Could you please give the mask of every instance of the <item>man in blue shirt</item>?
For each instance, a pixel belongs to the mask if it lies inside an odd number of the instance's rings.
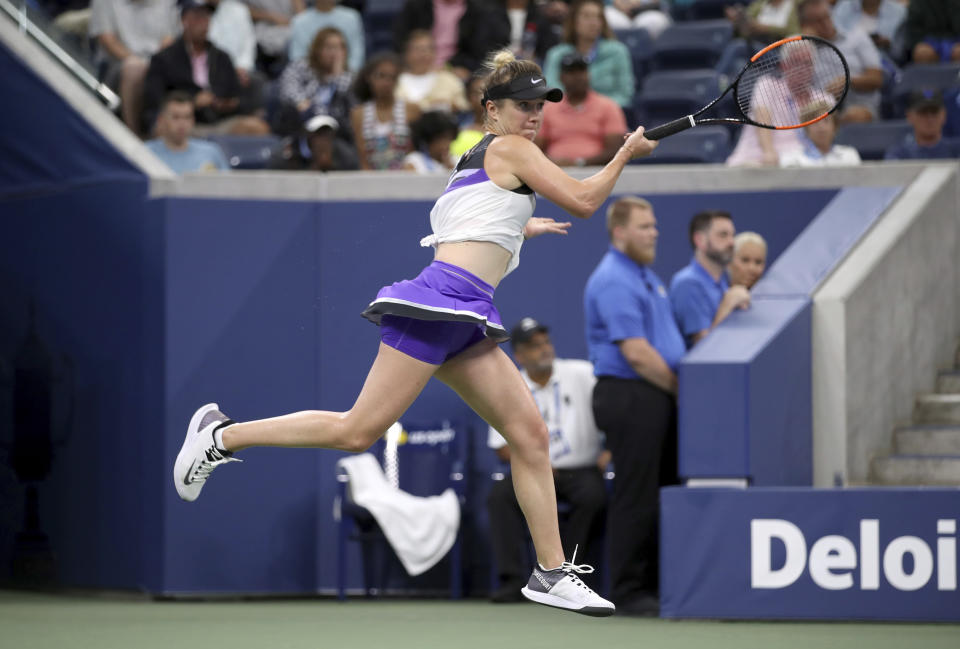
[[[947,116],[942,94],[939,90],[923,90],[912,93],[910,98],[906,116],[913,129],[913,133],[902,142],[891,146],[885,153],[884,160],[941,159],[955,159],[960,157],[960,140],[943,138],[943,131]]]
[[[163,99],[157,119],[157,130],[158,138],[146,142],[146,146],[175,172],[179,174],[195,171],[228,171],[230,167],[221,149],[214,143],[189,137],[194,127],[194,102],[190,95],[182,91],[174,91]]]
[[[746,288],[741,286],[730,287],[725,271],[733,257],[735,227],[729,213],[719,210],[707,210],[694,215],[689,226],[690,242],[695,254],[689,265],[680,270],[673,276],[670,287],[670,299],[674,317],[689,349],[736,308],[748,308],[750,296]]]
[[[676,483],[676,368],[685,352],[683,339],[674,321],[664,284],[649,267],[655,259],[658,234],[653,208],[645,199],[628,197],[613,202],[606,215],[611,246],[588,280],[584,297],[588,351],[597,379],[593,394],[593,410],[598,427],[605,432],[616,473],[609,525],[609,554],[612,594],[618,613],[656,615],[658,611],[658,548],[659,486]]]

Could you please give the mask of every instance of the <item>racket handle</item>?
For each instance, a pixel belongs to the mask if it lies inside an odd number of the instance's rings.
[[[644,131],[644,137],[649,140],[659,140],[671,135],[675,134],[690,128],[694,125],[691,115],[684,117]]]

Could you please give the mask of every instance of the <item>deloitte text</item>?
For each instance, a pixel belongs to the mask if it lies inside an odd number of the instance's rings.
[[[758,589],[780,589],[795,584],[807,567],[813,583],[824,589],[841,590],[853,588],[855,584],[854,573],[859,567],[859,590],[877,590],[880,586],[880,569],[882,560],[883,576],[893,588],[903,591],[915,591],[927,585],[936,572],[936,586],[939,591],[953,591],[957,589],[956,519],[939,519],[935,529],[938,535],[935,554],[924,540],[915,536],[901,536],[893,539],[881,550],[879,538],[879,519],[864,519],[860,521],[859,549],[849,538],[838,535],[830,535],[817,539],[807,552],[807,541],[799,528],[789,521],[778,519],[752,519],[751,524],[751,587]],[[782,567],[773,567],[771,548],[775,538],[785,546],[786,559]],[[908,573],[904,560],[908,554],[912,559],[912,566]]]

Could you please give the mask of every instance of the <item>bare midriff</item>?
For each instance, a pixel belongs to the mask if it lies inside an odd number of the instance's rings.
[[[512,253],[495,243],[483,241],[458,242],[440,243],[437,247],[435,256],[436,260],[455,265],[475,275],[496,288],[505,273]]]

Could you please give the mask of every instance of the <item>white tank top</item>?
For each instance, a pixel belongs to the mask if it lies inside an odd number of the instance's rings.
[[[512,254],[504,275],[508,274],[518,266],[520,249],[524,240],[523,229],[535,209],[535,193],[525,185],[513,190],[501,188],[491,181],[483,167],[486,150],[496,135],[489,134],[463,156],[451,175],[445,190],[431,211],[430,218],[433,234],[422,239],[421,246],[427,247],[449,242],[476,241],[493,242]]]

